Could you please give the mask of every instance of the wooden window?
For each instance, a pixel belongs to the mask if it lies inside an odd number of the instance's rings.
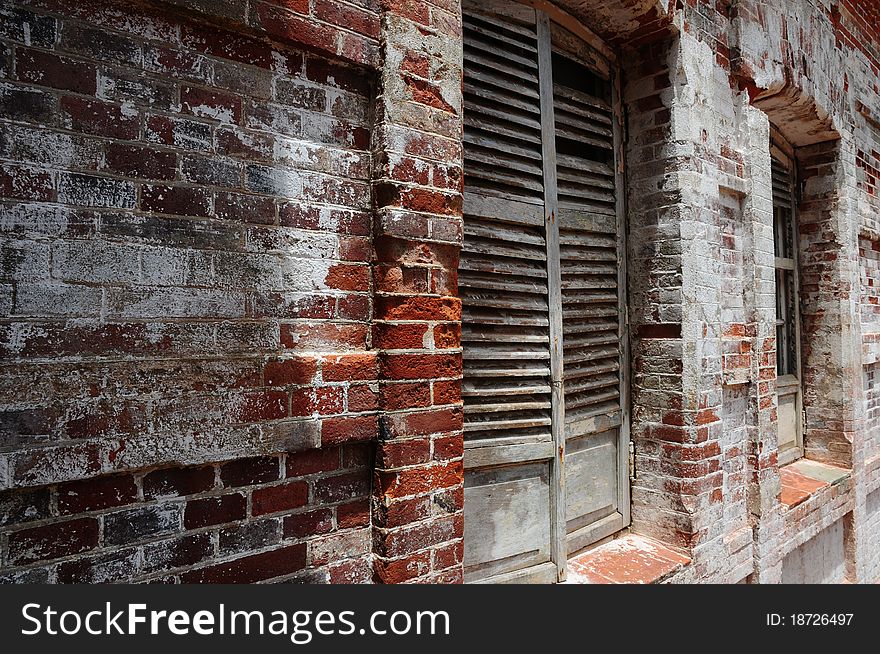
[[[602,46],[575,26],[557,24],[543,12],[511,2],[464,3],[464,241],[459,268],[459,285],[463,306],[464,409],[465,413],[465,572],[467,581],[555,581],[563,577],[567,555],[623,528],[629,523],[629,495],[624,261],[621,144],[616,73]]]
[[[798,283],[796,169],[791,148],[778,136],[771,145],[771,173],[772,185],[776,294],[777,386],[778,403],[777,420],[779,463],[783,465],[803,456],[803,419],[801,385],[799,290]]]

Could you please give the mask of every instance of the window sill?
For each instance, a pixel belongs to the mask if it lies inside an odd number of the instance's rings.
[[[633,534],[629,534],[600,545],[569,559],[568,563],[566,584],[648,584],[661,582],[690,563],[690,558],[653,540]]]
[[[780,468],[781,488],[780,500],[785,509],[790,509],[802,503],[815,494],[823,490],[841,482],[850,477],[851,471],[846,469],[805,459],[801,459]]]

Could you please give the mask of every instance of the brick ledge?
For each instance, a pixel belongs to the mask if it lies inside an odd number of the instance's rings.
[[[627,534],[568,559],[566,584],[644,584],[659,583],[691,563],[690,558],[654,540],[634,534]]]
[[[845,480],[852,474],[850,470],[805,459],[800,459],[780,469],[781,492],[780,499],[785,509],[790,509],[802,503],[820,491]]]

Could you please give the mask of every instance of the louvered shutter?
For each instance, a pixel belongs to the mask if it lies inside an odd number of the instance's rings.
[[[554,449],[551,428],[551,387],[547,255],[545,226],[541,113],[535,12],[513,5],[507,15],[470,12],[464,16],[464,168],[465,172],[464,241],[459,267],[459,292],[463,303],[462,332],[464,375],[462,386],[465,416],[465,554],[466,580],[473,581],[524,571],[531,578],[554,581],[557,571],[551,560],[551,474]]]
[[[777,382],[777,424],[779,457],[780,465],[789,463],[803,455],[802,401],[800,375],[800,318],[799,314],[796,227],[795,174],[793,161],[778,145],[772,145],[771,172],[773,207],[776,294]]]
[[[621,529],[628,521],[628,452],[621,432],[625,386],[622,368],[625,361],[625,280],[617,188],[621,186],[615,164],[615,141],[612,84],[566,54],[553,53],[553,99],[558,188],[558,216],[562,297],[565,425],[566,528],[570,553]]]
[[[609,83],[586,70],[590,84],[566,82],[567,63],[551,50],[551,24],[544,13],[515,3],[466,2],[464,14],[464,240],[459,267],[459,292],[463,303],[462,336],[464,371],[462,387],[465,416],[465,577],[467,581],[555,581],[564,569],[567,549],[595,531],[596,522],[619,529],[625,519],[619,507],[626,480],[619,479],[626,456],[621,444],[623,325],[620,319],[621,258],[616,198],[619,177],[614,164],[615,141]],[[558,63],[562,84],[552,85]]]

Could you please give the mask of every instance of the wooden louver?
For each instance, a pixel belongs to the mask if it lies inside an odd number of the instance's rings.
[[[463,305],[462,332],[464,375],[462,386],[465,416],[465,570],[469,581],[554,581],[563,577],[566,554],[625,526],[628,520],[627,435],[623,414],[625,387],[622,365],[626,341],[623,317],[620,172],[616,163],[619,139],[609,65],[598,71],[588,64],[601,58],[584,43],[573,53],[555,43],[577,43],[576,37],[550,21],[546,14],[516,3],[464,2],[464,240],[459,267],[459,290]]]
[[[459,285],[463,306],[465,429],[467,439],[530,437],[550,439],[550,374],[547,261],[544,227],[541,134],[536,31],[482,16],[468,18],[465,24],[465,120],[464,147],[466,178],[465,240],[459,270]]]

